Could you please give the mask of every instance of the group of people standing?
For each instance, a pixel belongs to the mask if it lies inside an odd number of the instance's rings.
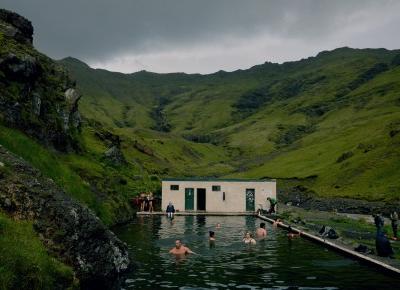
[[[139,197],[140,211],[145,211],[152,212],[154,209],[154,197],[152,192],[148,192],[148,193],[143,192],[141,193],[140,193]]]

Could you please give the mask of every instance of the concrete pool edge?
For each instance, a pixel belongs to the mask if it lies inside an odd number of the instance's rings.
[[[181,212],[177,212],[173,215],[178,216],[193,216],[197,215],[214,216],[256,216],[257,218],[257,214],[253,212],[211,212],[203,211],[205,212],[197,211],[192,211],[194,212],[188,211],[185,211]],[[136,215],[142,215],[140,216],[147,215],[166,215],[166,213],[164,212],[136,212]]]
[[[305,232],[293,227],[290,228],[301,236],[306,238],[317,243],[322,244],[326,246],[335,250],[336,251],[368,264],[372,265],[385,271],[393,274],[400,275],[400,269],[392,266],[381,261],[375,259],[369,256],[364,255],[355,251],[322,238],[309,233]],[[262,215],[258,213],[257,217],[263,220],[272,223],[276,220],[274,220]],[[281,221],[278,226],[288,230],[289,225],[283,224]]]

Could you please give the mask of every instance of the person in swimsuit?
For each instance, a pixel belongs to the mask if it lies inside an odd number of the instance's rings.
[[[215,232],[213,231],[209,231],[209,242],[212,243],[210,242],[215,242],[216,241],[215,236]]]
[[[254,245],[256,244],[256,240],[253,238],[252,237],[250,233],[251,232],[246,232],[246,233],[242,241],[246,244]]]
[[[256,230],[256,236],[259,238],[265,238],[267,236],[267,232],[265,228],[265,223],[260,223],[260,227]]]
[[[194,254],[194,252],[189,249],[189,248],[183,245],[180,239],[179,239],[175,241],[175,247],[170,250],[169,252],[170,254],[179,255]]]
[[[273,223],[272,227],[273,225],[273,228],[277,228],[278,226],[281,222],[281,220],[280,219],[276,219]]]
[[[143,212],[145,208],[145,204],[146,194],[142,192],[140,195],[140,211]]]
[[[154,199],[153,194],[151,191],[148,196],[148,202],[149,208],[148,206],[148,211],[151,212],[153,211],[153,201]]]
[[[301,233],[302,232],[297,232],[292,229],[290,225],[288,228],[289,233],[288,231],[287,237],[290,239],[297,238],[295,237],[300,237]]]

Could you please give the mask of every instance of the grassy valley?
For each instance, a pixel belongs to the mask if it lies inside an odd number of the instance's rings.
[[[265,63],[248,69],[228,73],[221,71],[210,75],[158,74],[143,71],[132,74],[124,74],[92,69],[76,59],[68,58],[61,61],[69,69],[84,97],[81,102],[81,109],[88,125],[87,142],[100,143],[96,136],[96,127],[105,128],[120,137],[122,149],[129,163],[139,171],[152,175],[154,179],[170,176],[206,176],[256,178],[277,178],[284,189],[290,190],[290,186],[300,184],[315,195],[348,197],[371,200],[397,200],[400,187],[398,176],[400,111],[399,52],[380,49],[363,49],[340,48],[333,51],[322,52],[315,57],[282,64]]]

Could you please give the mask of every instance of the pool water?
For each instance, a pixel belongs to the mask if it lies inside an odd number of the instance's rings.
[[[261,220],[255,217],[233,216],[176,216],[172,221],[164,216],[139,216],[132,223],[116,228],[115,231],[119,238],[128,244],[129,250],[134,261],[134,269],[124,279],[123,289],[150,289],[275,289],[398,289],[400,280],[382,273],[375,269],[345,257],[302,238],[288,239],[284,230],[274,229],[267,223],[268,237],[252,246],[244,245],[241,241],[246,230],[254,233]],[[182,239],[184,244],[197,254],[179,259],[168,253],[175,243],[175,239]],[[216,240],[215,245],[209,245],[208,236],[209,229],[215,231]],[[216,223],[221,223],[221,229],[215,229]]]

